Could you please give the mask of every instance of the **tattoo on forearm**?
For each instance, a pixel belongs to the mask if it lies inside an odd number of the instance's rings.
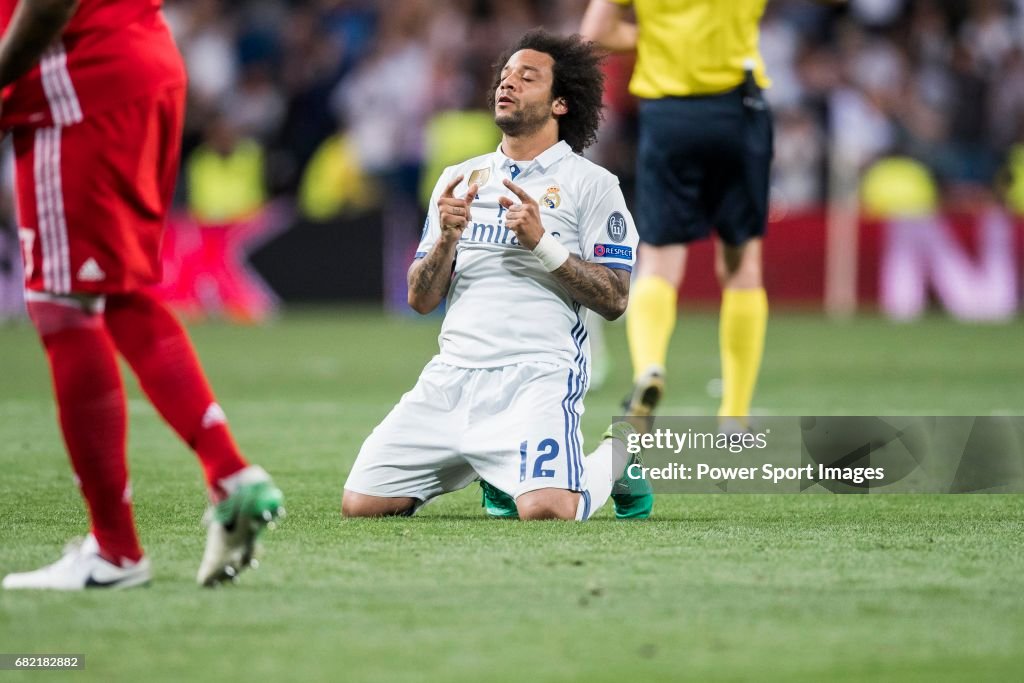
[[[408,282],[410,290],[419,296],[437,296],[438,301],[446,296],[450,285],[452,264],[454,257],[454,249],[446,249],[436,244],[427,255],[413,264],[409,272]]]
[[[553,272],[558,281],[566,288],[576,301],[606,318],[611,319],[619,317],[624,310],[628,299],[629,283],[629,272],[622,270],[612,269],[602,265],[587,262],[572,254],[565,263]]]

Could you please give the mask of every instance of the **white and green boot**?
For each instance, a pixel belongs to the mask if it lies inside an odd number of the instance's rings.
[[[639,453],[630,456],[622,476],[613,483],[611,496],[614,506],[616,519],[646,519],[650,517],[654,502],[654,495],[651,483],[644,478],[635,479],[628,476],[629,467],[634,464],[644,465]],[[637,432],[636,428],[627,421],[613,423],[603,435],[602,439],[616,439],[624,444],[628,444],[630,435]]]
[[[220,482],[229,495],[224,500],[208,508],[204,521],[208,528],[207,544],[197,575],[199,585],[210,587],[226,581],[237,581],[238,576],[245,568],[257,566],[262,549],[259,540],[264,529],[274,527],[277,521],[285,515],[282,492],[260,466],[250,466]]]

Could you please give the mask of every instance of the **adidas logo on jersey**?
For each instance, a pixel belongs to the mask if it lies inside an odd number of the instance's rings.
[[[82,265],[78,271],[76,277],[78,281],[85,282],[97,282],[106,279],[106,273],[100,267],[94,258],[88,258]]]

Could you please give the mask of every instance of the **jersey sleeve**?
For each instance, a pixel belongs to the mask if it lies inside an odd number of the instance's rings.
[[[448,167],[440,175],[431,195],[419,243],[414,258],[419,259],[425,257],[439,237],[441,229],[437,204],[441,194],[450,180],[452,168]]]
[[[584,260],[631,272],[635,262],[637,245],[639,240],[635,225],[617,181],[612,177],[602,191],[598,190],[596,198],[588,202],[583,208],[580,230],[582,256]]]

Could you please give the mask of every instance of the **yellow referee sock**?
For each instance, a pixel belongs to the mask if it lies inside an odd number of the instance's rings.
[[[669,343],[676,324],[677,290],[666,279],[656,276],[645,276],[637,280],[632,288],[626,322],[627,334],[635,380],[653,365],[665,369]]]
[[[723,387],[722,402],[718,413],[719,417],[747,417],[750,412],[750,406],[762,359],[768,314],[768,305],[765,289],[724,289],[720,319],[720,344]]]

